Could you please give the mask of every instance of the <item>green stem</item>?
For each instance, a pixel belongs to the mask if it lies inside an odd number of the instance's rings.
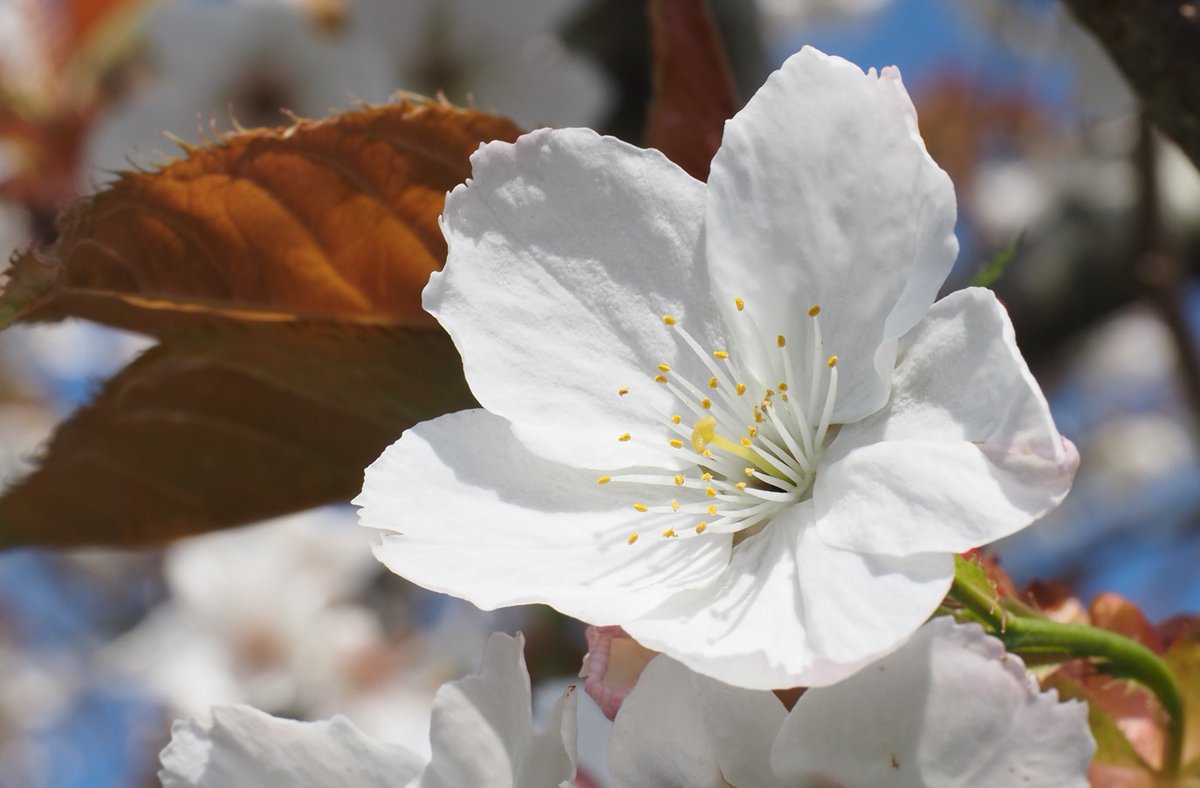
[[[1015,613],[1001,605],[994,590],[974,565],[964,559],[958,559],[960,563],[949,596],[991,629],[1010,651],[1019,655],[1042,658],[1052,657],[1062,661],[1073,658],[1094,658],[1105,673],[1136,682],[1153,692],[1168,717],[1164,746],[1162,773],[1168,780],[1177,776],[1182,755],[1183,738],[1184,704],[1178,685],[1166,664],[1150,650],[1135,641],[1107,630],[1089,626],[1056,622],[1044,618]]]

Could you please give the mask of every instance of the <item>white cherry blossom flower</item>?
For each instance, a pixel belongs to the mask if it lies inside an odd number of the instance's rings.
[[[923,626],[903,647],[836,686],[809,689],[789,712],[772,692],[737,689],[694,673],[665,655],[653,659],[617,715],[608,752],[616,786],[672,785],[690,788],[724,788],[733,785],[761,788],[857,786],[1009,788],[1085,788],[1095,744],[1087,725],[1087,705],[1076,701],[1058,702],[1056,691],[1040,692],[1020,660],[975,624],[959,625],[942,616]]]
[[[208,720],[176,721],[171,742],[161,755],[163,788],[396,788],[458,788],[465,786],[544,788],[571,784],[575,769],[575,688],[565,691],[551,710],[545,731],[533,731],[530,683],[523,655],[524,639],[497,633],[489,640],[480,673],[442,686],[435,701],[430,736],[432,758],[428,761],[401,744],[384,743],[368,737],[343,716],[320,722],[302,722],[273,717],[248,706],[219,707]]]
[[[473,179],[449,194],[442,223],[450,249],[445,271],[432,277],[423,301],[457,343],[472,390],[484,409],[456,413],[416,426],[369,468],[359,502],[363,525],[386,530],[376,555],[394,571],[427,587],[465,597],[483,608],[542,601],[595,625],[621,625],[638,641],[726,683],[759,688],[834,683],[899,645],[932,613],[951,584],[954,554],[1021,529],[1056,504],[1068,491],[1078,456],[1055,430],[1044,399],[1018,352],[1007,315],[990,292],[973,288],[932,303],[956,256],[954,192],[948,178],[930,159],[918,134],[915,113],[895,68],[877,74],[809,48],[792,57],[727,126],[706,187],[661,156],[581,129],[535,131],[512,144],[490,143],[473,156]]]

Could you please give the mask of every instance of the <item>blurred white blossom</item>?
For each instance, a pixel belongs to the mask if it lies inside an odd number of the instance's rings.
[[[233,2],[168,0],[146,22],[147,61],[125,100],[116,102],[101,119],[89,140],[84,183],[111,178],[109,172],[163,160],[179,153],[164,131],[195,143],[203,129],[230,129],[235,120],[245,127],[286,124],[281,108],[303,117],[319,117],[362,101],[380,103],[399,91],[433,95],[442,91],[452,100],[502,114],[528,126],[596,123],[610,102],[609,83],[595,64],[568,51],[555,32],[584,6],[585,0],[527,0],[499,3],[488,0],[351,0],[345,3],[256,0]]]
[[[891,4],[892,0],[756,0],[764,26],[768,32],[782,38],[800,33],[805,25],[815,22],[844,22],[857,21],[878,11]]]
[[[270,711],[329,715],[351,691],[357,668],[376,649],[384,648],[378,620],[354,599],[375,573],[367,542],[343,509],[324,509],[238,530],[196,537],[176,543],[166,552],[164,569],[171,596],[132,631],[107,646],[104,659],[113,671],[144,683],[177,714],[196,717],[215,704],[245,702]]]
[[[489,641],[479,674],[446,684],[437,693],[430,730],[431,758],[427,761],[401,744],[384,744],[365,735],[343,716],[316,723],[274,718],[247,706],[215,708],[210,719],[177,722],[172,731],[172,741],[162,754],[164,788],[338,788],[389,788],[394,785],[427,788],[459,788],[466,786],[545,788],[571,784],[575,773],[576,724],[574,687],[568,687],[553,707],[544,730],[534,731],[530,687],[523,654],[524,638],[495,634]]]
[[[428,95],[444,92],[450,100],[506,115],[525,127],[591,125],[600,121],[612,98],[607,78],[593,61],[569,52],[558,36],[560,30],[590,4],[589,0],[352,0],[347,5],[347,33],[372,41],[392,58],[395,88]]]
[[[107,171],[126,170],[134,163],[158,161],[181,153],[165,132],[195,143],[203,129],[230,129],[234,120],[245,126],[286,124],[281,108],[306,117],[319,117],[359,100],[381,102],[395,90],[386,54],[360,40],[324,34],[304,15],[287,6],[274,3],[249,5],[188,0],[167,0],[146,21],[147,62],[141,80],[132,85],[128,96],[105,112],[89,137],[83,185],[112,177]]]

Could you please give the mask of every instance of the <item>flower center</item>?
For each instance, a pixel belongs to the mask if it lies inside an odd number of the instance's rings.
[[[672,436],[667,439],[671,453],[689,463],[693,469],[673,474],[629,474],[599,477],[598,483],[620,482],[673,487],[673,498],[632,504],[637,511],[647,515],[647,526],[668,539],[706,533],[738,533],[735,541],[756,532],[783,509],[810,496],[818,463],[834,426],[830,422],[837,394],[837,356],[825,356],[816,304],[807,312],[813,323],[808,347],[794,348],[783,334],[767,340],[741,298],[735,300],[739,318],[749,321],[750,335],[758,339],[735,354],[723,349],[707,351],[670,315],[662,317],[686,347],[696,354],[710,378],[698,385],[664,363],[659,365],[653,381],[668,388],[676,399],[677,412],[661,415]],[[641,537],[637,531],[627,538],[631,545]],[[629,388],[621,388],[617,395],[628,395]],[[619,440],[632,440],[627,432]]]

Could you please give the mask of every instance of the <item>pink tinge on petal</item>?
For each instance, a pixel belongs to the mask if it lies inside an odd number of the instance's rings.
[[[589,650],[584,658],[580,676],[586,679],[585,689],[609,720],[614,720],[625,697],[631,692],[644,668],[659,653],[643,646],[633,639],[619,626],[589,626],[586,632]]]
[[[1059,468],[1066,474],[1073,478],[1077,472],[1080,462],[1080,455],[1074,443],[1065,437],[1060,437],[1062,445],[1063,457],[1059,462]]]

